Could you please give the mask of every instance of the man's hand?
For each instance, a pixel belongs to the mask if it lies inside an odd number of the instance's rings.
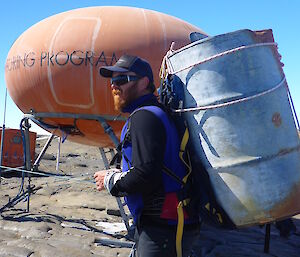
[[[104,183],[105,182],[104,180],[106,175],[109,176],[109,174],[114,175],[111,173],[121,173],[121,170],[115,168],[111,168],[113,169],[103,170],[95,172],[94,177],[97,187],[98,192],[99,191],[101,191],[105,188]],[[110,190],[109,188],[108,190]]]
[[[94,177],[96,183],[97,189],[98,191],[102,191],[104,188],[104,180],[105,176],[109,170],[103,170],[95,172]]]

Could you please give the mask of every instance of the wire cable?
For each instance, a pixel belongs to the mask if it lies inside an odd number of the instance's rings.
[[[7,98],[7,89],[6,87],[5,96],[4,112],[3,117],[3,123],[1,137],[1,143],[0,160],[0,165],[2,165],[3,159],[4,140],[5,132],[5,128],[6,114]],[[2,169],[0,166],[0,186],[1,184],[1,177]]]
[[[15,168],[4,166],[1,165],[0,167],[3,169],[8,169],[11,171],[18,171],[23,173],[27,173],[29,174],[41,176],[48,177],[53,177],[58,179],[68,181],[66,180],[71,181],[71,180],[75,182],[82,183],[80,182],[86,183],[90,183],[94,184],[96,183],[92,180],[84,180],[78,177],[71,176],[65,177],[66,176],[61,176],[54,174],[39,172],[17,168]]]

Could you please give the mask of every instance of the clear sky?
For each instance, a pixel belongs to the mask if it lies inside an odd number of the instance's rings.
[[[238,0],[214,0],[210,1],[196,0],[189,1],[167,0],[137,0],[133,1],[125,0],[96,1],[88,0],[50,0],[46,1],[36,0],[10,0],[1,2],[1,6],[0,24],[1,28],[0,53],[0,127],[3,123],[5,92],[6,85],[4,68],[7,55],[12,44],[23,32],[36,23],[52,15],[65,11],[77,8],[92,6],[130,6],[143,8],[157,11],[177,17],[190,23],[197,26],[210,35],[214,35],[221,34],[241,29],[261,30],[270,28],[273,29],[274,37],[279,47],[279,51],[282,56],[282,62],[285,64],[284,69],[297,112],[300,113],[300,27],[300,0],[252,0],[248,1]],[[17,128],[23,115],[10,98],[8,97],[6,117],[6,127]],[[36,126],[33,130],[40,132]]]

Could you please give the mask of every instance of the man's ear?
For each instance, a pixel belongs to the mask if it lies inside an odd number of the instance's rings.
[[[145,76],[146,77],[144,77],[140,79],[140,83],[142,84],[142,89],[145,90],[148,86],[149,82],[149,78]]]

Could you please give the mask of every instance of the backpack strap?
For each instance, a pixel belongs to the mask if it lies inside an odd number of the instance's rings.
[[[190,202],[190,196],[186,195],[186,196],[182,198],[186,198],[179,201],[177,208],[178,219],[176,237],[176,247],[177,257],[181,257],[182,255],[182,241],[184,225],[184,213],[183,209],[185,205],[186,207]],[[186,167],[188,172],[184,177],[182,180],[183,184],[186,185],[189,177],[191,175],[192,169],[191,163],[188,151],[187,151],[186,147],[189,140],[189,132],[187,126],[186,126],[184,134],[181,140],[180,148],[179,152],[179,156],[182,161]],[[186,153],[187,159],[186,161],[184,157]]]
[[[130,120],[131,114],[130,117],[128,119],[127,125],[127,129],[125,133],[124,139],[120,142],[116,148],[117,153],[114,155],[110,163],[111,167],[112,165],[116,165],[116,168],[121,168],[121,164],[122,156],[123,156],[127,163],[132,167],[132,164],[128,157],[124,154],[123,155],[122,149],[125,143],[127,142],[131,142],[130,132],[130,128],[131,124]]]

